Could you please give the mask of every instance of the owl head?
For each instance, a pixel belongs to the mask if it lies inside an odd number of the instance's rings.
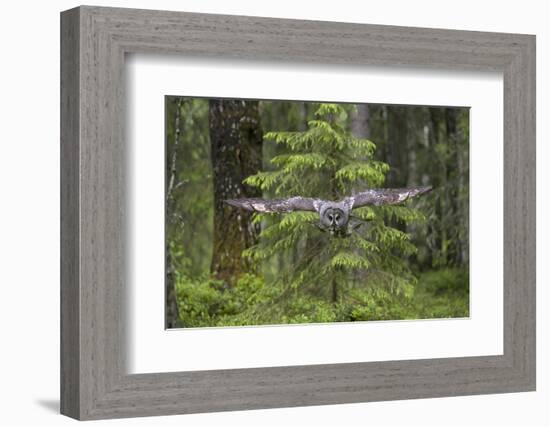
[[[328,229],[332,231],[337,231],[346,228],[349,218],[349,214],[343,207],[335,206],[328,206],[320,212],[320,220],[323,225]]]

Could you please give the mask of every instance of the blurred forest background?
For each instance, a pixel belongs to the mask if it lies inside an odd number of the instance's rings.
[[[468,317],[469,311],[469,110],[465,108],[356,104],[324,104],[312,102],[193,98],[166,96],[166,327],[200,327],[323,322]],[[384,187],[388,188],[431,185],[434,191],[399,206],[365,207],[353,211],[368,222],[349,238],[334,238],[311,225],[318,215],[306,211],[282,215],[254,214],[223,204],[223,199],[247,197],[284,197],[298,195],[336,200],[368,188]]]

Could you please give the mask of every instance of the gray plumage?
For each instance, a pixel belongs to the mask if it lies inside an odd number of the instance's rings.
[[[375,206],[399,204],[413,197],[429,192],[432,187],[415,187],[413,188],[391,189],[370,189],[345,198],[337,202],[313,198],[309,198],[298,196],[282,199],[272,199],[248,198],[224,200],[227,204],[250,211],[265,213],[286,213],[294,211],[309,211],[318,213],[320,219],[319,228],[339,235],[348,235],[352,232],[349,227],[352,209],[370,205]]]

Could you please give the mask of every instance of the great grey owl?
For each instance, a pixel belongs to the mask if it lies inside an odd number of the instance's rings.
[[[345,198],[337,202],[313,198],[307,198],[299,196],[282,199],[275,199],[245,198],[224,200],[227,204],[250,211],[265,213],[287,213],[293,211],[310,211],[319,213],[320,222],[316,225],[323,231],[329,231],[332,235],[343,236],[349,236],[353,229],[357,228],[363,221],[350,215],[353,209],[370,205],[377,206],[399,204],[410,198],[429,192],[432,187],[415,187],[413,188],[391,189],[370,189]]]

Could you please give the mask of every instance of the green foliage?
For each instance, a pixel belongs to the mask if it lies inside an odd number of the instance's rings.
[[[359,298],[371,298],[367,303],[377,298],[410,298],[410,287],[417,281],[407,266],[407,257],[416,251],[407,233],[385,224],[388,218],[407,224],[425,219],[419,211],[405,206],[367,207],[355,210],[355,215],[369,222],[347,238],[336,238],[320,231],[314,224],[318,219],[317,214],[297,212],[281,216],[258,214],[256,220],[263,224],[259,244],[246,250],[242,255],[263,263],[265,270],[276,264],[276,273],[272,286],[282,289],[278,304],[285,306],[285,300],[316,298],[341,313],[341,306]],[[260,172],[245,179],[246,184],[258,187],[268,196],[287,196],[302,195],[337,200],[357,191],[382,185],[390,166],[374,159],[376,147],[372,141],[355,137],[346,128],[345,124],[352,109],[333,104],[320,104],[315,114],[315,119],[309,121],[307,130],[291,132],[269,132],[264,137],[284,147],[283,153],[271,159],[274,170]],[[290,259],[294,262],[283,262]]]
[[[166,151],[167,189],[172,181],[170,197],[167,201],[166,230],[168,246],[173,267],[177,271],[184,271],[193,277],[198,276],[210,268],[210,260],[212,249],[213,223],[212,225],[213,213],[211,208],[213,201],[212,179],[210,159],[210,143],[208,133],[208,104],[206,100],[182,98],[167,98],[166,106],[167,116]],[[175,136],[179,127],[178,142],[175,145]],[[178,129],[174,118],[179,116]]]
[[[406,314],[406,318],[412,319],[417,318],[444,318],[469,317],[469,277],[468,270],[464,268],[444,268],[446,269],[428,271],[422,274],[419,279],[419,283],[415,290],[414,298],[411,305]]]
[[[231,289],[223,288],[223,282],[208,278],[202,279],[192,279],[186,276],[180,276],[176,284],[176,291],[177,297],[180,302],[179,308],[180,322],[187,327],[238,325],[245,325],[254,320],[248,315],[244,315],[249,307],[253,307],[269,299],[269,289],[265,286],[265,282],[256,276],[248,274],[241,277]]]
[[[176,287],[178,297],[181,323],[184,327],[207,327],[260,325],[284,323],[316,323],[439,318],[464,317],[469,316],[468,283],[468,275],[466,270],[454,269],[445,269],[421,274],[416,286],[399,284],[386,281],[386,287],[381,287],[351,290],[347,299],[332,303],[319,296],[296,294],[291,299],[279,288],[266,283],[263,278],[249,274],[242,276],[232,288],[223,288],[222,282],[207,278],[199,279],[191,279],[185,276],[179,276]]]
[[[420,249],[412,262],[416,267],[423,269],[467,266],[469,259],[468,243],[469,237],[469,110],[465,108],[392,106],[369,106],[370,117],[369,128],[378,145],[375,157],[390,164],[392,168],[387,176],[386,185],[390,187],[401,187],[413,184],[432,185],[434,189],[430,197],[422,197],[416,201],[416,206],[425,214],[427,221],[414,227],[414,243]]]
[[[295,212],[284,215],[257,215],[254,220],[262,229],[260,243],[241,253],[258,267],[254,273],[241,276],[230,287],[211,278],[210,270],[213,248],[213,194],[207,99],[168,97],[166,104],[166,139],[167,180],[171,177],[171,160],[175,152],[174,186],[166,207],[166,232],[168,271],[172,272],[178,305],[180,324],[185,327],[203,327],[295,323],[465,317],[469,315],[468,268],[468,110],[436,107],[369,106],[368,127],[371,140],[359,137],[363,133],[350,130],[358,116],[355,106],[301,102],[260,101],[262,129],[268,129],[263,146],[263,170],[245,179],[247,183],[261,189],[266,198],[299,195],[337,200],[346,195],[372,187],[397,187],[413,185],[434,185],[433,194],[399,206],[369,207],[354,210],[353,214],[368,222],[347,238],[333,238],[317,229],[318,214],[308,212]]]

